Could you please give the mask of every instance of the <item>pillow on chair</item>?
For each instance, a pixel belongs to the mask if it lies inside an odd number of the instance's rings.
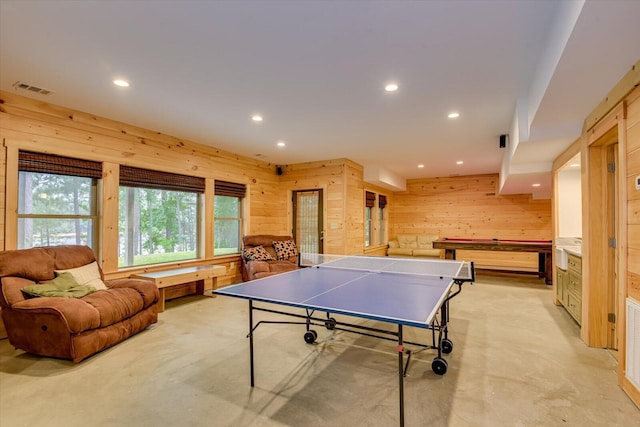
[[[293,240],[287,240],[285,241],[273,241],[273,246],[276,252],[277,260],[288,260],[289,258],[297,256],[298,254],[297,248]]]
[[[246,261],[254,261],[258,260],[263,261],[273,261],[274,259],[270,253],[262,246],[255,246],[257,247],[243,249],[243,256]]]

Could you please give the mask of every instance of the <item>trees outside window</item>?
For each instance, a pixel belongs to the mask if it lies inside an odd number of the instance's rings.
[[[137,187],[121,186],[119,190],[119,267],[164,263],[198,258],[199,200],[199,193]]]
[[[52,246],[70,244],[77,244],[91,246],[96,251],[96,229],[98,220],[96,203],[97,185],[97,180],[93,178],[26,171],[19,171],[18,207],[18,249],[40,246]]]
[[[214,198],[214,256],[239,253],[241,249],[242,199],[238,197],[216,195]]]

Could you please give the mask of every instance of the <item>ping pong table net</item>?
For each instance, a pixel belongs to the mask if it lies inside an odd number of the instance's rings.
[[[300,253],[299,263],[301,267],[334,268],[332,269],[354,270],[372,273],[388,273],[418,275],[433,277],[446,277],[468,281],[474,281],[473,263],[463,261],[422,259],[354,255],[350,256],[343,255]]]

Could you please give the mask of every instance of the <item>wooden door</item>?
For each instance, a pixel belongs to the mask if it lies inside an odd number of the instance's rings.
[[[312,190],[293,191],[293,237],[301,253],[323,253],[323,193],[322,189],[316,189]]]

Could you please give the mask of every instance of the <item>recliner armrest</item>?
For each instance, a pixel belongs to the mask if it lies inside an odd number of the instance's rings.
[[[270,272],[270,267],[268,262],[264,261],[255,260],[253,261],[246,261],[247,268],[248,272],[249,280],[252,280],[256,278],[256,274],[259,273]]]
[[[31,280],[20,277],[2,277],[0,280],[0,307],[5,308],[12,306],[12,305],[27,299],[20,289],[24,287],[35,284],[35,282]]]

